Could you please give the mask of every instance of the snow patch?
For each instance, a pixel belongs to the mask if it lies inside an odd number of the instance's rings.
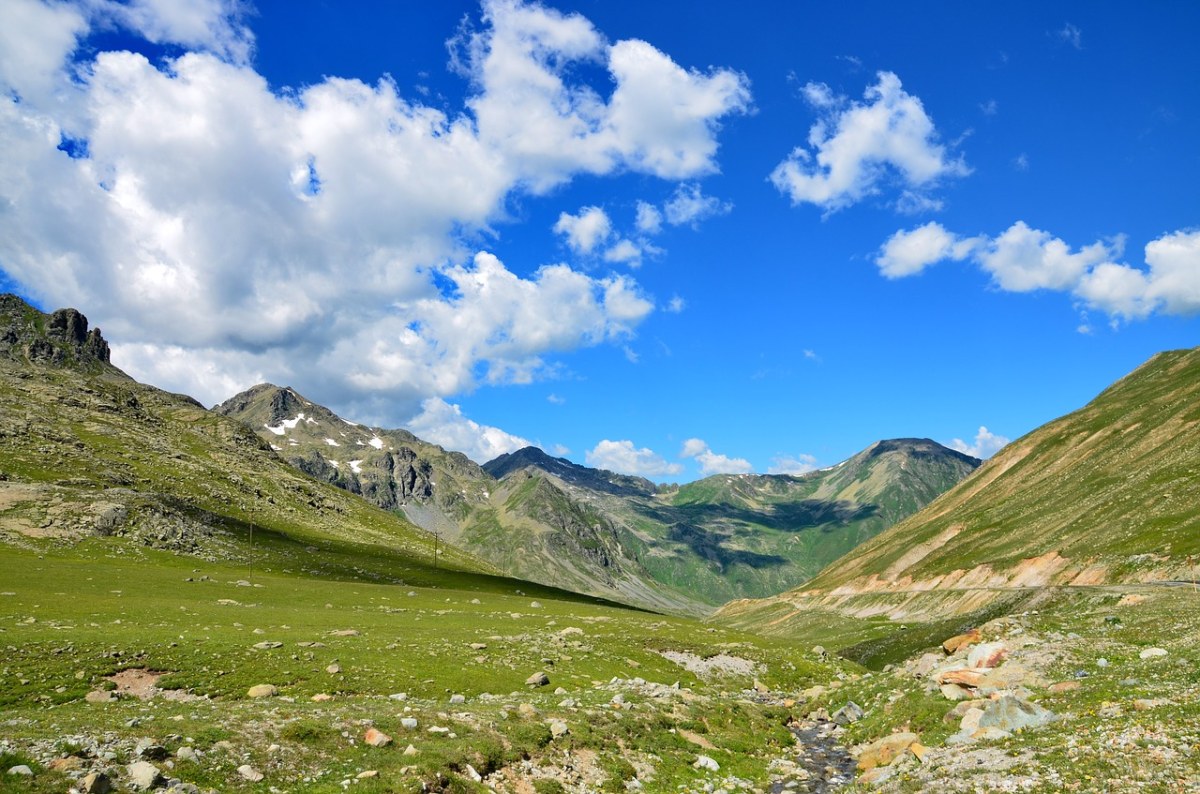
[[[349,463],[353,473],[357,474],[361,473],[361,464],[364,462],[361,460],[350,460]]]
[[[339,468],[340,464],[339,465],[339,461],[330,459],[329,462],[334,468]]]
[[[269,445],[271,446],[272,450],[276,451],[280,451],[283,449],[282,448],[274,444]]]
[[[324,440],[327,445],[335,447],[339,447],[340,445],[336,440],[327,437]]]
[[[384,444],[383,440],[376,436],[371,438],[368,443],[373,447],[379,450],[383,449]]]
[[[274,426],[268,425],[263,426],[275,435],[283,436],[287,430],[294,429],[300,421],[305,419],[305,415],[302,411],[295,418],[282,420],[279,424]],[[314,420],[309,419],[310,422]]]

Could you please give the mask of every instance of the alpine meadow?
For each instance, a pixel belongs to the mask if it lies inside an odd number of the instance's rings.
[[[0,792],[122,792],[851,794],[855,792],[1200,792],[1200,152],[1200,7],[1193,4],[887,4],[554,0],[339,3],[268,0],[3,0],[0,12]]]

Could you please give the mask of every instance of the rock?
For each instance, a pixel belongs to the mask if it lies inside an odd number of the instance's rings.
[[[420,752],[410,743],[402,753],[402,755],[410,757],[418,754]]]
[[[980,682],[978,686],[982,692],[1009,689],[1019,686],[1034,687],[1045,686],[1045,680],[1038,674],[1015,662],[1011,661],[987,673]]]
[[[992,642],[977,645],[972,648],[967,657],[967,663],[970,668],[996,668],[1007,657],[1008,649],[1003,642]]]
[[[960,701],[972,697],[972,693],[967,689],[957,684],[948,684],[940,685],[941,694],[948,699],[954,701]]]
[[[865,713],[863,709],[853,701],[849,701],[845,706],[835,712],[832,716],[833,721],[838,724],[844,726],[858,721],[862,719]]]
[[[907,732],[900,732],[879,739],[864,746],[859,754],[858,770],[865,771],[881,766],[888,766],[915,742],[919,739],[915,733]]]
[[[264,779],[264,774],[249,764],[243,764],[237,768],[238,774],[244,779],[250,782],[258,782]]]
[[[538,609],[542,608],[542,604],[538,601],[535,600],[530,603],[530,608]]]
[[[396,693],[388,695],[389,699],[400,701],[407,701],[408,697],[407,693]]]
[[[531,704],[527,703],[523,703],[519,705],[517,710],[520,715],[525,718],[531,718],[538,715],[539,713],[538,709]]]
[[[1151,647],[1140,652],[1139,658],[1143,660],[1154,658],[1164,657],[1168,655],[1168,651],[1162,648],[1156,647]]]
[[[943,721],[951,723],[959,722],[966,713],[973,708],[981,711],[992,701],[980,699],[959,701],[944,717]]]
[[[828,691],[826,686],[821,685],[815,685],[805,690],[801,694],[805,700],[810,700],[818,698],[825,694]]]
[[[464,695],[460,694],[455,694],[450,697],[449,703],[453,705],[456,704],[461,704],[465,703],[466,699]]]
[[[978,642],[981,638],[981,634],[978,629],[972,629],[965,633],[946,639],[942,644],[943,649],[948,655],[952,655],[960,650]]]
[[[326,667],[326,672],[331,675],[335,675],[341,673],[342,669],[340,665],[336,663],[332,663]]]
[[[361,772],[356,775],[356,779],[362,780],[367,779],[377,778],[380,773],[376,770],[366,770]]]
[[[960,722],[960,730],[968,734],[972,733],[979,728],[981,719],[985,713],[984,709],[974,707],[968,709],[963,715]]]
[[[78,782],[77,787],[81,794],[108,794],[112,788],[111,781],[105,773],[101,772],[94,772],[85,776]]]
[[[384,747],[392,743],[393,738],[373,727],[367,730],[364,735],[364,742],[369,745],[375,747]]]
[[[157,761],[165,760],[170,757],[170,752],[164,747],[154,742],[153,740],[146,738],[138,741],[135,747],[135,753],[137,757],[148,760]]]
[[[116,693],[108,691],[98,690],[88,692],[85,696],[85,702],[93,704],[101,704],[115,702],[118,698]]]
[[[126,772],[129,785],[136,790],[150,790],[160,785],[164,780],[159,769],[151,763],[144,761],[139,761],[128,765]]]
[[[1147,597],[1141,594],[1127,593],[1118,601],[1117,606],[1130,606],[1140,604],[1146,601]]]
[[[1154,709],[1162,706],[1174,704],[1171,700],[1164,698],[1155,698],[1153,699],[1135,699],[1133,702],[1134,709],[1138,711],[1145,711]]]
[[[965,687],[978,688],[982,683],[987,673],[980,670],[966,669],[953,669],[944,671],[938,674],[935,679],[940,684],[954,684]]]
[[[970,734],[971,739],[975,741],[997,741],[1009,738],[1013,735],[1009,732],[995,727],[989,726],[980,728]]]
[[[202,756],[200,752],[189,746],[183,746],[178,749],[175,754],[176,758],[180,761],[191,762],[198,762]]]
[[[908,750],[923,764],[928,753],[928,748],[918,742],[915,742],[909,746]]]
[[[276,686],[269,684],[259,684],[251,687],[247,692],[247,696],[251,698],[259,698],[272,697],[278,694],[278,690]]]
[[[567,735],[569,731],[568,725],[564,720],[553,719],[548,721],[548,725],[552,738],[558,738]]]
[[[361,635],[359,631],[354,629],[344,629],[342,630],[335,630],[330,632],[330,636],[337,637],[352,637]]]
[[[77,756],[71,755],[54,759],[47,765],[50,770],[64,772],[78,770],[84,768],[84,763],[82,759]]]
[[[890,778],[895,774],[895,770],[885,766],[879,766],[863,772],[858,778],[858,782],[867,785],[875,786],[880,785]]]
[[[469,647],[473,650],[479,651],[480,650],[484,650],[488,647],[486,643],[474,642],[476,643],[471,643]]]
[[[264,641],[255,644],[251,647],[258,650],[269,650],[282,647],[283,643],[275,641]]]
[[[411,717],[405,717],[401,719],[401,726],[408,730],[415,730],[418,726],[418,719]]]
[[[476,783],[482,783],[482,777],[476,769],[472,765],[468,764],[466,766],[466,771],[469,778]]]
[[[1063,681],[1054,683],[1049,686],[1047,691],[1055,694],[1080,689],[1083,685],[1078,681]]]
[[[534,674],[528,677],[525,683],[528,686],[539,687],[549,685],[550,681],[548,674],[543,671]]]
[[[6,771],[11,775],[32,777],[34,773],[30,767],[22,764],[11,767]]]
[[[706,755],[699,755],[693,765],[694,768],[716,772],[720,770],[720,766],[717,761]]]
[[[319,693],[312,696],[311,699],[314,702],[327,702],[333,699],[333,696],[327,693]]]
[[[1047,709],[1012,696],[1006,695],[993,702],[985,711],[979,722],[979,728],[994,727],[1007,732],[1036,728],[1046,724],[1054,719],[1055,715]]]
[[[1096,660],[1096,666],[1101,668],[1105,668],[1109,666],[1109,661],[1105,658],[1101,657]]]

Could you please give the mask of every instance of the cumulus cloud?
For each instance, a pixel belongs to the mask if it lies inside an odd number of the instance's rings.
[[[514,264],[513,270],[467,243],[505,219],[505,202],[515,194],[542,192],[580,175],[635,172],[677,181],[715,171],[720,119],[749,107],[748,83],[736,71],[685,69],[644,41],[608,43],[586,18],[512,0],[484,2],[481,26],[458,37],[457,62],[471,83],[465,107],[455,112],[403,96],[389,77],[372,83],[332,76],[306,87],[275,89],[249,65],[254,39],[243,23],[238,0],[205,0],[184,5],[163,0],[41,2],[0,2],[0,174],[0,269],[26,292],[49,306],[78,305],[114,341],[115,360],[137,377],[214,402],[258,379],[285,380],[336,407],[371,404],[401,420],[431,397],[449,397],[483,383],[524,382],[554,369],[548,355],[627,338],[654,307],[635,282],[623,277],[581,274],[563,265]],[[116,26],[188,50],[178,57],[151,60],[134,52],[96,51],[88,35]],[[578,76],[589,67],[616,86],[604,96]],[[600,233],[575,230],[579,244],[600,247]],[[178,363],[188,358],[211,376],[199,380]]]
[[[739,458],[733,458],[713,452],[703,440],[695,438],[685,440],[680,454],[681,458],[696,460],[699,466],[701,475],[706,476],[717,474],[741,474],[753,472],[753,468],[749,461]]]
[[[995,286],[1005,291],[1024,292],[1044,289],[1070,293],[1092,309],[1103,311],[1116,320],[1142,319],[1156,312],[1186,316],[1200,313],[1200,230],[1182,230],[1166,234],[1148,243],[1144,248],[1145,269],[1118,262],[1123,254],[1124,238],[1120,236],[1075,249],[1050,233],[1018,221],[996,237],[961,238],[935,223],[894,234],[881,248],[875,260],[882,274],[892,279],[912,275],[937,261],[969,259],[990,275]]]
[[[986,426],[980,426],[971,444],[957,437],[948,446],[955,450],[980,459],[986,459],[991,457],[1010,442],[1010,438],[992,433]]]
[[[582,207],[576,216],[565,212],[561,213],[553,229],[557,233],[564,235],[570,248],[578,253],[589,254],[611,234],[612,226],[609,217],[602,208],[594,206]]]
[[[732,203],[704,195],[698,183],[682,184],[664,206],[664,214],[667,222],[674,226],[685,225],[697,226],[700,222],[709,218],[730,213],[733,207]]]
[[[479,424],[463,415],[458,405],[448,403],[440,398],[429,398],[422,403],[421,412],[407,422],[407,428],[418,437],[448,449],[461,452],[479,464],[488,462],[503,454],[510,453],[532,445],[527,440],[494,427]]]
[[[643,250],[639,245],[628,239],[623,238],[605,251],[603,257],[605,261],[625,263],[635,267],[640,266]]]
[[[877,82],[866,89],[863,103],[836,94],[825,84],[808,83],[802,93],[818,114],[818,119],[809,130],[807,145],[798,146],[772,172],[769,180],[795,204],[813,203],[832,213],[880,192],[888,183],[895,183],[906,190],[902,208],[913,209],[934,208],[926,193],[946,179],[970,173],[963,159],[953,157],[939,141],[939,136],[920,99],[904,91],[900,79],[892,72],[879,72]]]
[[[931,222],[909,231],[898,230],[883,245],[876,261],[882,275],[892,279],[917,274],[929,265],[947,259],[960,261],[969,255],[978,241],[974,238],[962,239],[949,232],[938,222]]]
[[[772,464],[768,469],[768,474],[781,475],[791,475],[796,476],[817,470],[817,459],[811,455],[803,453],[797,455],[780,455],[772,458]]]
[[[1083,49],[1082,40],[1082,32],[1079,27],[1067,21],[1057,33],[1059,39],[1069,45],[1078,50]]]
[[[669,462],[648,448],[636,448],[631,440],[614,441],[605,439],[599,442],[592,450],[584,454],[587,465],[624,474],[648,477],[657,477],[679,475],[683,470],[682,465]]]
[[[657,234],[661,231],[663,219],[662,214],[655,205],[644,201],[638,201],[636,207],[636,227],[639,232],[651,235]]]

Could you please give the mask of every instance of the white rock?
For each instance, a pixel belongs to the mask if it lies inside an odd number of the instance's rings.
[[[717,761],[705,755],[699,755],[693,765],[694,768],[700,769],[704,769],[715,772],[719,771],[720,767]]]
[[[263,773],[248,764],[245,764],[238,767],[237,771],[242,778],[251,782],[258,782],[264,779]]]
[[[1168,655],[1168,651],[1162,648],[1156,647],[1144,649],[1139,655],[1139,658],[1143,660],[1154,658],[1163,657]]]

